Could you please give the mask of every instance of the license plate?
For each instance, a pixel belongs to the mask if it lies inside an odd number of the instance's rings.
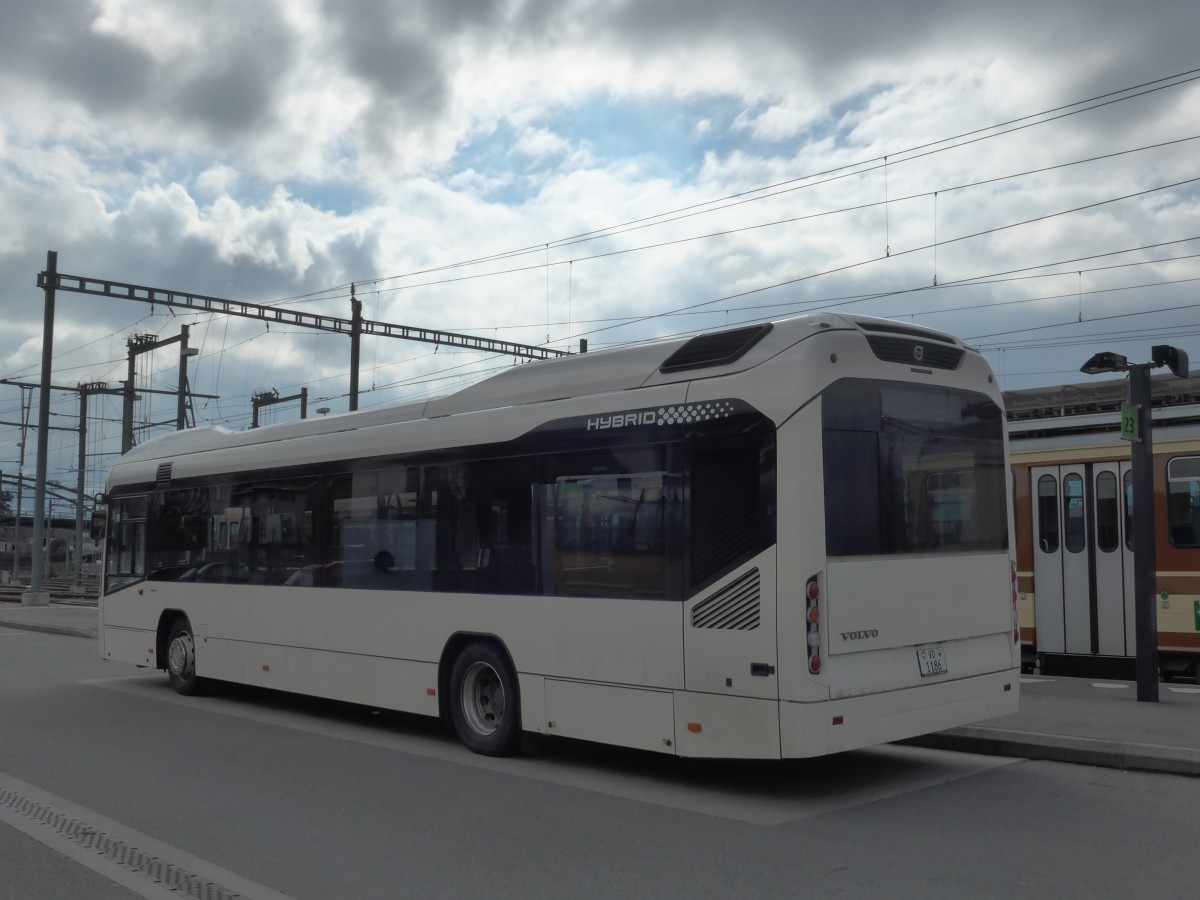
[[[944,648],[940,647],[921,648],[916,651],[921,675],[923,677],[945,674],[948,672]]]

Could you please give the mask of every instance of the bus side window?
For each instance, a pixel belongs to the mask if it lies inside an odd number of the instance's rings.
[[[110,506],[110,519],[107,538],[106,567],[106,590],[113,590],[119,587],[143,579],[146,573],[147,535],[147,498],[143,496],[115,499]]]
[[[540,593],[551,596],[631,597],[646,599],[664,599],[677,596],[678,578],[670,572],[680,562],[672,550],[676,546],[682,491],[678,477],[667,471],[667,447],[657,446],[562,453],[542,458],[534,500],[539,512]]]

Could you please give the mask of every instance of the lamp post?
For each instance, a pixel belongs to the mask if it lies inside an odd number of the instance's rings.
[[[1136,650],[1135,669],[1138,701],[1158,702],[1158,662],[1156,613],[1154,601],[1156,592],[1156,540],[1154,510],[1154,486],[1150,370],[1165,365],[1178,377],[1188,376],[1188,357],[1185,351],[1166,345],[1157,345],[1152,348],[1152,363],[1129,363],[1126,357],[1110,351],[1094,354],[1080,369],[1085,375],[1125,371],[1129,373],[1129,403],[1122,407],[1121,438],[1131,442],[1131,462],[1133,481],[1133,535]]]

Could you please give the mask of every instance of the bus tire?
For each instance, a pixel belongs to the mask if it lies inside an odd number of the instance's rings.
[[[492,756],[510,755],[519,749],[521,736],[519,692],[516,676],[504,653],[492,643],[474,642],[466,646],[455,660],[450,679],[450,713],[455,730],[463,744],[476,753]]]
[[[194,638],[191,632],[190,622],[184,617],[180,617],[173,622],[168,633],[166,668],[170,685],[178,694],[192,696],[202,693],[203,681],[196,673],[196,655]]]

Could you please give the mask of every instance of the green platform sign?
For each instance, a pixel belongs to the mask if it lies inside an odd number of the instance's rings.
[[[1121,439],[1131,441],[1140,441],[1138,406],[1130,403],[1122,403],[1120,408],[1121,416],[1120,435]]]

